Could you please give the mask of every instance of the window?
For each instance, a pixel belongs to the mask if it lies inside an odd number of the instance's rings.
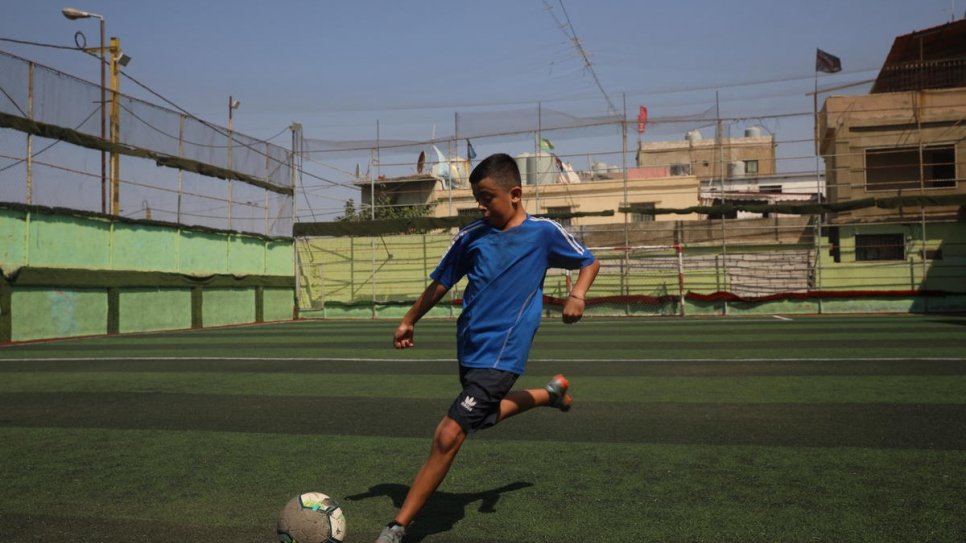
[[[670,164],[670,176],[686,176],[691,175],[691,168],[690,164],[683,164],[680,163],[676,164]]]
[[[774,193],[779,194],[783,192],[782,185],[759,185],[759,193]]]
[[[481,216],[481,213],[478,207],[471,208],[463,208],[457,209],[457,216]]]
[[[555,217],[555,215],[564,215],[572,213],[571,207],[567,206],[565,207],[547,207],[547,214],[551,216],[551,218],[557,221],[561,226],[568,227],[572,225],[572,217]]]
[[[956,187],[955,147],[951,145],[926,146],[921,151],[922,160],[920,164],[920,151],[918,147],[908,147],[881,149],[867,149],[865,154],[866,162],[866,187],[868,191],[883,190],[920,189],[920,177],[924,188]]]
[[[759,173],[759,165],[758,160],[744,160],[745,168],[745,174],[755,174]]]
[[[833,259],[834,262],[839,263],[841,262],[841,253],[840,230],[838,227],[831,227],[828,232],[828,238],[830,247],[829,254]]]
[[[652,222],[655,220],[655,215],[653,211],[656,207],[655,203],[646,202],[648,203],[636,203],[631,205],[633,210],[631,214],[630,220],[635,223]]]
[[[903,234],[855,234],[855,261],[905,260],[905,255],[904,238]]]

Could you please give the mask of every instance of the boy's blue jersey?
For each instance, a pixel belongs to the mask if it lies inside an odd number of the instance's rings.
[[[457,339],[458,359],[464,367],[491,368],[523,374],[532,341],[540,322],[543,297],[543,282],[548,268],[579,269],[594,262],[594,256],[555,221],[528,216],[522,224],[503,232],[482,220],[467,225],[454,238],[450,247],[430,276],[449,289],[466,275],[469,283],[464,293],[462,312],[458,320]]]

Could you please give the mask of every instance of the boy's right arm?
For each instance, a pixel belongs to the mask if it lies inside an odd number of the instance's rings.
[[[398,349],[414,347],[414,328],[416,323],[448,292],[449,288],[434,280],[424,291],[403,318],[396,330],[394,337],[394,347]]]

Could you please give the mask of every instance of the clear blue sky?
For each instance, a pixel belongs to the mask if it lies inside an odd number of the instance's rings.
[[[235,130],[261,139],[275,136],[293,121],[302,122],[307,139],[374,139],[377,120],[384,138],[427,139],[436,124],[452,128],[454,112],[493,108],[506,110],[535,104],[579,115],[606,115],[606,101],[557,22],[565,19],[559,0],[421,1],[191,0],[140,1],[128,0],[5,0],[0,21],[0,37],[71,46],[76,31],[84,31],[90,46],[99,40],[96,20],[69,21],[59,11],[68,6],[105,15],[108,35],[117,35],[133,61],[125,71],[189,112],[214,123],[227,124],[227,98],[232,94],[243,102],[233,117]],[[820,78],[822,87],[874,78],[896,36],[944,23],[966,12],[965,0],[765,0],[646,2],[638,0],[563,0],[566,11],[605,91],[619,108],[626,97],[629,112],[647,104],[653,117],[700,112],[714,104],[715,91],[720,90],[723,116],[810,111],[816,46],[842,58],[844,72]],[[98,79],[97,62],[79,53],[0,42],[0,48],[92,81]],[[773,123],[778,139],[809,138],[808,129]],[[121,91],[147,98],[126,82]],[[806,130],[805,134],[783,134],[782,130]],[[283,136],[274,142],[288,147],[290,141]],[[480,154],[501,150],[484,148]]]

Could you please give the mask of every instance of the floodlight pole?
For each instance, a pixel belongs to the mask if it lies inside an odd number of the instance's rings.
[[[119,206],[119,163],[120,155],[115,151],[120,140],[119,119],[119,62],[121,54],[120,40],[116,37],[111,37],[109,45],[111,77],[111,101],[110,132],[112,148],[110,154],[110,169],[112,202],[111,211],[112,215],[119,215],[120,211]]]
[[[100,92],[101,96],[100,107],[101,135],[101,140],[106,140],[106,62],[105,55],[106,51],[105,46],[105,22],[103,17],[99,16],[100,36]],[[103,148],[101,151],[101,212],[106,214],[107,210],[106,198],[107,186],[107,178],[106,174],[107,168],[106,152]]]

